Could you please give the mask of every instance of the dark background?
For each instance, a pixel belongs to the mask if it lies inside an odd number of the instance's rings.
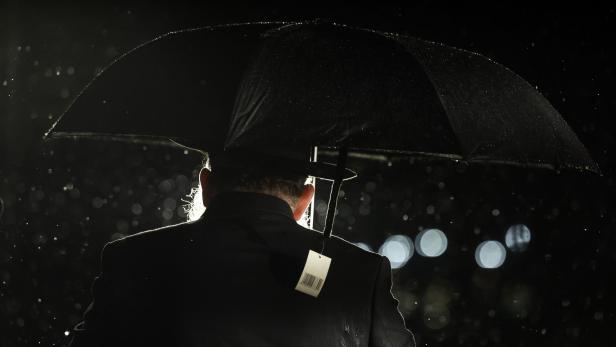
[[[90,298],[88,288],[97,272],[100,250],[106,241],[136,232],[185,220],[182,201],[195,185],[201,157],[175,149],[92,142],[41,144],[41,136],[95,73],[122,53],[158,35],[177,29],[232,22],[325,18],[347,24],[408,34],[478,52],[507,66],[538,87],[572,127],[604,172],[603,178],[583,173],[472,166],[451,163],[413,162],[400,157],[378,162],[351,162],[361,178],[345,185],[334,232],[352,241],[363,241],[376,250],[389,234],[406,234],[413,238],[424,228],[435,227],[444,231],[450,241],[446,253],[438,258],[425,258],[415,254],[404,268],[394,271],[396,292],[408,327],[416,333],[419,345],[508,346],[558,345],[563,346],[615,346],[611,330],[615,323],[614,285],[610,281],[616,261],[614,187],[614,78],[615,44],[611,33],[615,30],[616,8],[541,10],[535,7],[453,8],[421,1],[403,8],[394,5],[261,7],[229,4],[224,7],[188,4],[75,5],[66,3],[40,6],[1,2],[0,10],[0,196],[6,207],[0,219],[0,346],[66,345],[65,332],[78,321]],[[501,240],[510,224],[527,224],[533,237],[526,252],[509,252],[504,266],[494,270],[479,269],[473,257],[474,249],[482,240]],[[316,209],[323,211],[325,195],[321,184]]]

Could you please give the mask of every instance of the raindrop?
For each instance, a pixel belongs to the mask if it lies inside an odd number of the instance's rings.
[[[364,193],[362,192],[360,197],[360,201],[362,201],[366,203],[369,203],[371,201],[371,197],[370,194]]]
[[[105,199],[98,197],[96,197],[92,199],[92,206],[95,208],[100,208],[106,203],[106,199]]]
[[[435,207],[432,205],[428,205],[426,209],[426,213],[429,215],[433,215],[435,212]]]
[[[132,213],[136,215],[140,215],[141,214],[143,210],[142,206],[138,203],[136,203],[132,205],[131,209]]]
[[[500,211],[497,209],[493,209],[491,212],[492,215],[495,216],[495,217],[500,215]]]
[[[478,245],[475,252],[475,259],[478,265],[483,268],[490,269],[494,269],[500,267],[504,263],[506,256],[506,249],[500,242],[491,240],[489,241],[485,241]]]
[[[169,209],[164,209],[162,213],[163,218],[168,221],[172,219],[174,215],[173,211]]]
[[[168,179],[161,181],[159,184],[159,190],[164,193],[168,193],[172,191],[175,187],[175,181],[170,179]]]

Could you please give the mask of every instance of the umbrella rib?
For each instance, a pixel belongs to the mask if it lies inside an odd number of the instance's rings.
[[[364,148],[354,148],[350,147],[348,156],[350,158],[376,160],[384,162],[388,161],[397,156],[402,156],[406,159],[410,157],[416,159],[448,159],[457,162],[469,164],[500,164],[518,167],[528,167],[555,170],[555,166],[549,163],[535,161],[521,162],[514,160],[496,159],[485,157],[477,157],[470,159],[466,159],[459,155],[455,154],[449,154],[429,152],[396,150],[384,150],[378,149],[368,150]],[[335,147],[319,147],[319,155],[327,157],[334,157],[338,154]],[[581,170],[589,170],[594,172],[593,170],[578,165],[566,164],[566,163],[561,166]]]
[[[77,140],[77,139],[100,140],[137,143],[138,144],[167,145],[178,145],[182,147],[187,147],[176,141],[182,141],[177,139],[163,136],[147,135],[123,134],[95,133],[93,132],[54,132],[49,134],[46,140],[72,139]]]
[[[460,140],[455,130],[452,125],[455,123],[455,119],[451,116],[445,101],[442,96],[437,89],[437,84],[429,72],[429,70],[423,60],[414,53],[415,50],[411,50],[406,47],[399,41],[395,40],[417,63],[421,68],[423,72],[425,77],[431,82],[431,86],[433,91],[437,96],[441,106],[449,121],[448,124],[456,141],[458,146],[457,148],[462,148]],[[415,41],[423,41],[416,38],[407,37],[411,42]],[[445,156],[449,156],[447,153]],[[423,42],[430,43],[425,41]]]

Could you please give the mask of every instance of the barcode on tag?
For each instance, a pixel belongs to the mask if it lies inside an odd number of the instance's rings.
[[[326,279],[331,262],[331,258],[313,251],[309,249],[307,260],[301,275],[295,288],[298,291],[312,296],[316,298],[322,289]]]
[[[310,287],[316,290],[320,290],[321,287],[324,281],[322,279],[310,274],[306,273],[304,275],[301,283],[306,286]]]

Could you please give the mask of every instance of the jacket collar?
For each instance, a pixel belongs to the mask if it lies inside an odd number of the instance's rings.
[[[291,208],[285,201],[275,196],[261,193],[247,192],[225,192],[219,194],[212,198],[203,216],[215,217],[232,216],[250,216],[268,214],[280,215],[294,220]]]

